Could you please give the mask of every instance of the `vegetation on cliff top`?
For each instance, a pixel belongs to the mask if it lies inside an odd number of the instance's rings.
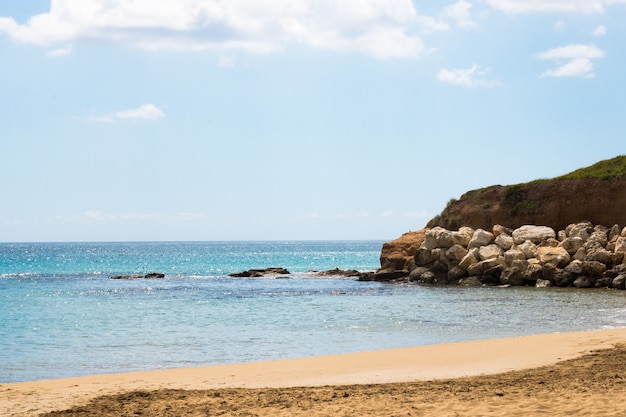
[[[549,179],[539,179],[524,183],[503,186],[498,184],[479,189],[468,191],[458,199],[450,199],[443,212],[431,219],[426,227],[442,226],[455,231],[466,221],[462,206],[467,204],[481,208],[486,214],[497,206],[504,211],[513,219],[520,219],[524,217],[534,218],[541,215],[546,198],[544,194],[536,193],[537,187],[550,183],[571,180],[614,180],[626,179],[626,155],[622,155],[598,162],[588,167],[582,168],[561,176]]]
[[[626,178],[626,156],[621,155],[611,159],[601,161],[588,167],[579,169],[565,175],[555,178],[556,179],[598,179],[607,180],[617,178]]]

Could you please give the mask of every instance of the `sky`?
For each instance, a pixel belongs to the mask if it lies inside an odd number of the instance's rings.
[[[88,241],[394,239],[409,231],[420,229],[451,200],[474,188],[554,177],[626,152],[626,85],[626,0],[478,0],[474,1],[344,0],[4,0],[0,1],[0,241]]]

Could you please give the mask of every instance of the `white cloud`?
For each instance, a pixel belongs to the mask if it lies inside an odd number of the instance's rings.
[[[120,111],[109,114],[100,115],[98,116],[91,117],[88,119],[95,122],[108,123],[112,123],[118,120],[157,120],[165,116],[164,114],[159,108],[153,104],[144,104],[138,108]]]
[[[538,58],[544,60],[552,60],[560,64],[556,69],[548,70],[541,75],[547,77],[569,77],[594,78],[594,67],[591,59],[601,58],[605,56],[605,52],[593,45],[575,44],[556,48],[537,54]]]
[[[58,48],[60,49],[55,49],[50,51],[45,55],[48,57],[60,57],[70,55],[72,52],[72,50],[67,48]]]
[[[606,26],[600,25],[593,31],[593,35],[597,37],[603,36],[607,34],[607,31],[605,27]]]
[[[554,25],[553,27],[555,32],[563,32],[565,29],[565,22],[561,19],[559,19]]]
[[[208,219],[208,216],[204,214],[189,212],[180,212],[182,213],[177,213],[176,217],[181,220],[190,221],[200,220],[204,220]]]
[[[236,63],[235,57],[231,55],[221,55],[218,60],[218,66],[221,68],[230,68],[235,67]]]
[[[57,216],[58,220],[75,223],[92,222],[115,222],[138,221],[142,221],[163,223],[167,223],[183,221],[202,221],[209,218],[206,214],[187,212],[182,212],[174,214],[166,214],[139,212],[132,212],[113,214],[108,214],[98,210],[87,210],[84,213],[70,217]]]
[[[442,18],[449,18],[453,19],[460,28],[469,29],[476,28],[480,26],[471,18],[470,10],[473,5],[463,0],[459,0],[458,2],[453,4],[446,7],[442,13]]]
[[[318,48],[342,51],[358,51],[380,58],[416,57],[423,51],[422,41],[410,31],[419,19],[412,0],[347,0],[339,2],[332,0],[235,0],[128,0],[122,1],[100,0],[52,0],[49,12],[31,17],[26,24],[18,24],[13,18],[0,17],[0,30],[17,42],[45,45],[82,41],[114,42],[148,50],[169,49],[204,50],[242,50],[264,53],[280,50],[294,44],[302,44]]]
[[[500,86],[502,82],[485,78],[488,72],[486,69],[481,69],[476,63],[469,68],[461,69],[454,69],[450,70],[445,68],[440,70],[437,76],[438,80],[454,85],[469,87],[479,87],[490,88]]]
[[[605,7],[615,4],[626,4],[626,0],[486,0],[486,3],[495,9],[508,14],[543,13],[579,13],[584,14],[605,13]]]
[[[105,219],[105,215],[100,211],[94,210],[89,210],[91,211],[87,211],[84,213],[84,217],[90,220],[101,220]]]
[[[119,119],[142,119],[157,120],[163,117],[164,114],[159,108],[152,104],[145,104],[136,109],[121,111],[115,113],[114,116]]]

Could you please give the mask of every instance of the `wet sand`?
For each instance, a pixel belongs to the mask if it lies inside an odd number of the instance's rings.
[[[0,416],[34,416],[44,413],[48,416],[181,416],[225,415],[230,416],[349,416],[353,415],[388,416],[484,416],[549,415],[626,416],[626,329],[552,334],[308,358],[243,364],[95,376],[0,385]]]

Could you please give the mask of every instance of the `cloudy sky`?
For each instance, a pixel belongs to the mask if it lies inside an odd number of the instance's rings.
[[[203,240],[344,239],[391,239],[420,228],[452,199],[473,188],[552,177],[625,153],[626,109],[626,0],[478,0],[474,1],[336,0],[4,0],[0,1],[0,176],[3,185],[0,209],[0,241]]]

